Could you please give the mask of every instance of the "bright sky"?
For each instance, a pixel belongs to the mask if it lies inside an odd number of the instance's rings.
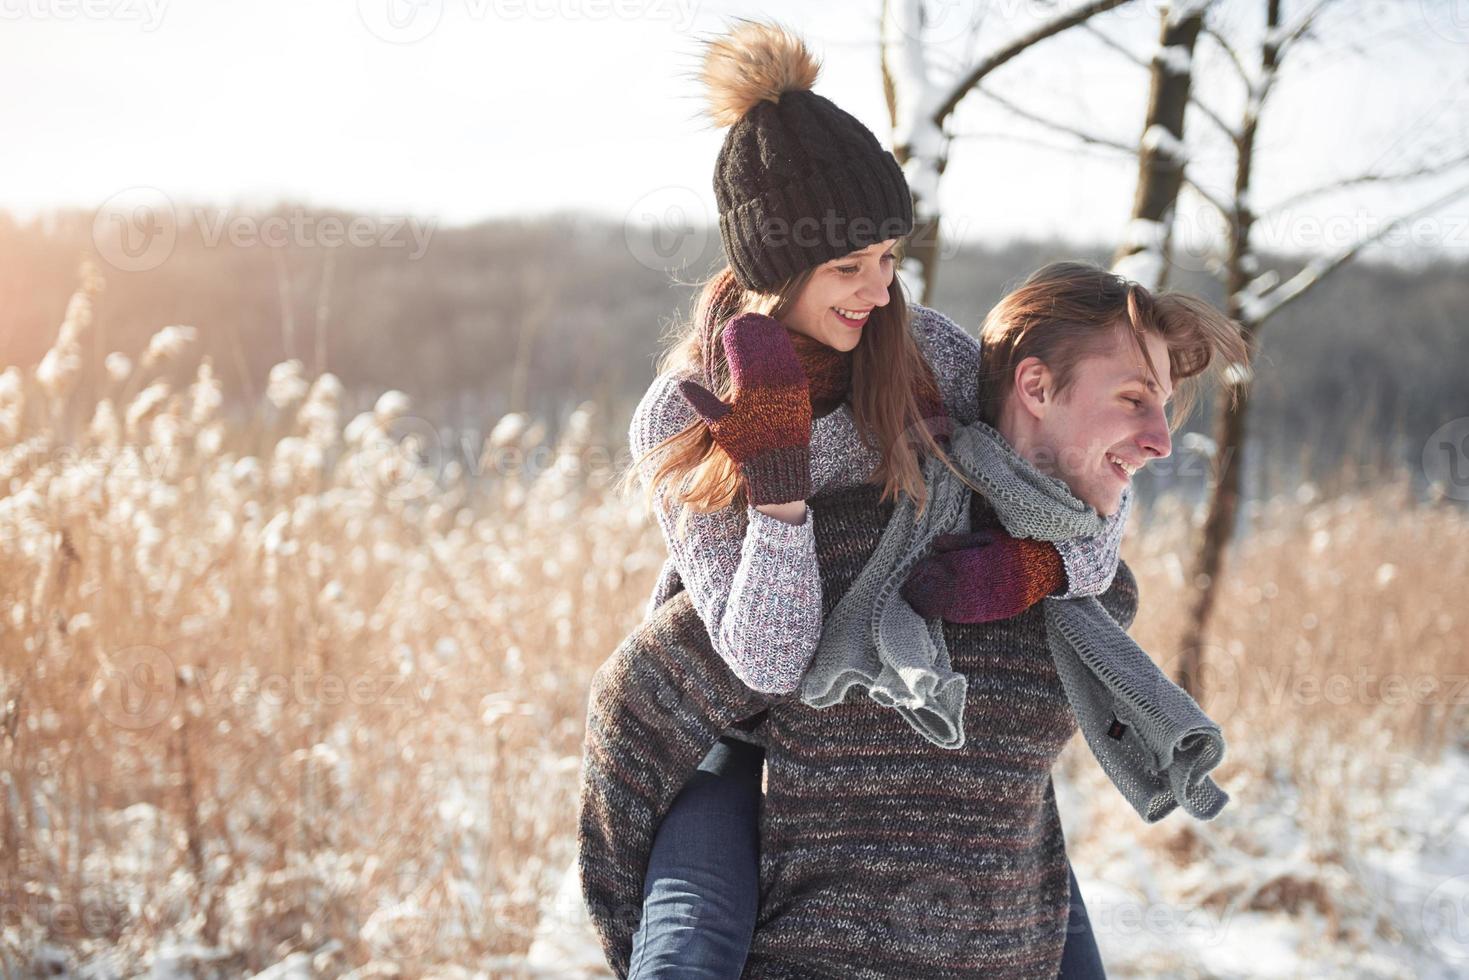
[[[710,178],[722,135],[699,117],[699,90],[688,74],[697,64],[700,34],[719,31],[734,16],[773,16],[802,33],[825,63],[817,88],[889,140],[877,63],[877,0],[747,3],[688,0],[187,0],[0,0],[0,81],[12,96],[0,102],[0,130],[9,146],[0,206],[25,215],[57,204],[93,207],[140,186],[160,189],[179,206],[297,202],[420,216],[443,223],[580,208],[619,220],[681,208],[694,219],[715,220]],[[1393,171],[1419,165],[1422,154],[1469,146],[1469,22],[1454,19],[1453,2],[1343,0],[1361,49],[1303,50],[1298,72],[1269,109],[1255,204],[1265,206],[1292,191],[1376,166]],[[949,234],[989,242],[1056,235],[1078,242],[1116,242],[1130,209],[1136,164],[1019,121],[983,96],[971,93],[951,129],[969,135],[955,143],[941,194]],[[993,76],[993,88],[1035,110],[1132,143],[1140,132],[1146,89],[1144,72],[1088,34],[1075,32],[1032,51]],[[1285,225],[1265,225],[1265,238],[1302,248],[1374,226],[1469,179],[1463,168],[1452,178],[1320,201]],[[1099,29],[1136,52],[1150,51],[1159,0],[1135,0],[1133,6],[1096,19]],[[991,47],[1055,7],[1039,0],[993,0],[979,46]],[[1469,256],[1469,202],[1438,211],[1420,242]],[[1240,97],[1221,58],[1201,53],[1199,90],[1233,120]],[[935,29],[937,59],[946,66],[961,56],[967,3],[932,0],[943,18]],[[1218,144],[1196,157],[1195,175],[1223,190],[1228,176]],[[1258,4],[1227,1],[1222,23],[1245,27]]]

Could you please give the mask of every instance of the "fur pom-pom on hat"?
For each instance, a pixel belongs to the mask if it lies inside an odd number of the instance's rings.
[[[700,77],[706,88],[708,114],[727,131],[716,163],[713,185],[726,257],[741,287],[767,293],[805,269],[871,245],[910,234],[913,226],[913,201],[900,166],[865,125],[813,89],[820,65],[797,34],[774,23],[742,20],[725,35],[708,41]]]
[[[775,24],[744,21],[727,34],[709,42],[700,77],[707,90],[707,112],[718,126],[733,126],[761,101],[777,103],[783,93],[797,90],[808,91],[813,87],[821,65],[797,35]]]

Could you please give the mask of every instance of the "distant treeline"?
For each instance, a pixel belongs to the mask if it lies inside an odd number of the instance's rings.
[[[281,208],[299,230],[282,245],[211,238],[219,230],[183,224],[166,256],[142,271],[122,271],[98,256],[107,287],[98,304],[88,369],[95,378],[108,351],[136,354],[160,326],[193,324],[234,402],[260,397],[270,366],[290,356],[334,372],[363,405],[383,389],[398,388],[413,396],[416,412],[457,428],[485,431],[506,411],[523,410],[546,418],[553,430],[580,399],[603,405],[607,439],[621,440],[632,408],[652,378],[653,361],[672,319],[687,312],[695,281],[719,261],[718,231],[696,232],[693,244],[576,216],[428,228],[421,251],[406,232],[382,233],[377,244],[322,245],[309,231],[328,217],[347,224],[359,215]],[[1252,410],[1251,456],[1272,462],[1265,470],[1294,477],[1304,456],[1314,469],[1334,469],[1345,460],[1417,464],[1425,439],[1446,420],[1469,415],[1469,264],[1444,262],[1410,269],[1363,262],[1342,270],[1265,326]],[[26,222],[0,215],[0,363],[34,365],[55,337],[83,255],[94,254],[91,213],[69,212]],[[962,247],[950,251],[939,270],[936,306],[976,333],[986,311],[1029,271],[1052,259],[1072,256],[1105,262],[1109,250],[1057,242],[1023,242],[996,248]],[[1204,274],[1177,275],[1172,285],[1220,301],[1218,286]],[[1185,428],[1211,432],[1213,402],[1203,403]],[[1301,263],[1283,257],[1264,264],[1288,277]],[[655,257],[674,253],[686,261],[674,276]]]

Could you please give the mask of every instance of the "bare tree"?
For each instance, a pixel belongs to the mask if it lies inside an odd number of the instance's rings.
[[[1162,9],[1160,40],[1149,67],[1151,81],[1147,110],[1138,153],[1138,179],[1131,219],[1123,242],[1114,256],[1113,270],[1156,290],[1166,285],[1174,214],[1187,160],[1184,138],[1185,113],[1190,101],[1194,50],[1209,3],[1205,1]]]
[[[1469,162],[1469,152],[1450,151],[1396,172],[1372,169],[1290,195],[1259,214],[1252,204],[1260,120],[1278,86],[1285,57],[1327,28],[1323,18],[1337,0],[1302,0],[1293,19],[1283,16],[1284,0],[1266,0],[1263,30],[1256,40],[1259,67],[1252,71],[1235,43],[1208,24],[1208,0],[1177,3],[1165,17],[1158,51],[1149,60],[1135,55],[1088,24],[1084,27],[1149,72],[1152,83],[1143,139],[1138,144],[1049,118],[987,88],[980,92],[1018,116],[1090,146],[1138,158],[1139,179],[1132,217],[1115,269],[1148,285],[1162,285],[1174,260],[1172,241],[1176,199],[1185,186],[1222,219],[1226,230],[1221,259],[1212,268],[1227,292],[1226,312],[1240,324],[1251,353],[1251,363],[1226,366],[1213,447],[1214,478],[1190,580],[1197,584],[1181,646],[1178,681],[1201,699],[1202,652],[1227,547],[1238,513],[1247,414],[1253,380],[1253,359],[1264,323],[1395,229],[1469,195],[1465,184],[1396,216],[1337,252],[1316,257],[1283,283],[1274,271],[1262,272],[1253,233],[1257,218],[1294,208],[1315,197],[1366,184],[1402,185],[1419,179],[1461,172]],[[1233,124],[1201,98],[1193,83],[1193,45],[1202,37],[1215,46],[1245,92],[1239,121]],[[1232,185],[1217,191],[1189,172],[1190,146],[1198,141],[1192,129],[1185,144],[1184,117],[1190,109],[1209,123],[1208,134],[1224,136],[1233,158]]]
[[[1468,184],[1402,214],[1332,255],[1318,256],[1284,283],[1274,272],[1259,273],[1259,262],[1251,235],[1258,217],[1250,204],[1260,118],[1277,86],[1284,57],[1317,29],[1321,16],[1336,0],[1312,0],[1292,22],[1284,20],[1282,0],[1266,0],[1266,25],[1259,43],[1259,71],[1252,74],[1230,40],[1212,32],[1208,36],[1222,47],[1247,87],[1248,97],[1241,121],[1234,134],[1235,181],[1225,214],[1229,233],[1222,275],[1227,293],[1227,313],[1240,323],[1253,358],[1264,323],[1352,260],[1361,250],[1405,223],[1469,195]],[[1202,694],[1201,683],[1205,637],[1217,599],[1220,574],[1239,509],[1243,450],[1247,436],[1247,415],[1254,377],[1251,365],[1238,365],[1225,372],[1228,398],[1221,402],[1216,420],[1215,477],[1190,579],[1197,587],[1180,647],[1179,682],[1196,697]],[[1293,195],[1272,210],[1296,205],[1310,197],[1362,183],[1400,182],[1462,169],[1469,156],[1462,154],[1397,173],[1367,172]]]
[[[924,28],[930,17],[924,0],[884,0],[881,33],[881,57],[884,86],[892,126],[894,154],[904,169],[914,199],[915,227],[905,249],[902,273],[911,290],[925,303],[932,296],[940,252],[939,183],[947,164],[950,142],[945,128],[956,108],[990,73],[1049,38],[1084,23],[1097,14],[1123,5],[1131,0],[1087,0],[975,59],[941,79],[924,44]]]

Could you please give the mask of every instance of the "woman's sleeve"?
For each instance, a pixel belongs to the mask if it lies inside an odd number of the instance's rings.
[[[913,329],[919,346],[935,373],[946,409],[957,424],[969,424],[978,419],[981,346],[978,340],[945,315],[931,308],[915,305],[913,309]],[[1103,531],[1091,538],[1070,539],[1055,543],[1067,576],[1067,589],[1061,598],[1102,594],[1111,586],[1118,565],[1122,535],[1132,502],[1133,489],[1130,485],[1124,490],[1118,510],[1107,518]]]
[[[674,565],[709,634],[714,649],[747,686],[762,693],[785,694],[795,691],[813,656],[821,634],[823,604],[812,517],[809,508],[802,524],[792,525],[747,506],[732,505],[712,513],[688,512],[682,539],[676,530],[680,509],[667,507],[661,487],[655,495],[657,519]],[[634,459],[669,436],[683,429],[695,414],[676,390],[676,378],[664,375],[657,378],[634,412],[628,442]]]
[[[931,308],[915,305],[912,314],[912,329],[921,352],[934,372],[946,411],[956,424],[969,425],[979,418],[979,394],[981,347],[978,339],[968,333],[949,317]]]

